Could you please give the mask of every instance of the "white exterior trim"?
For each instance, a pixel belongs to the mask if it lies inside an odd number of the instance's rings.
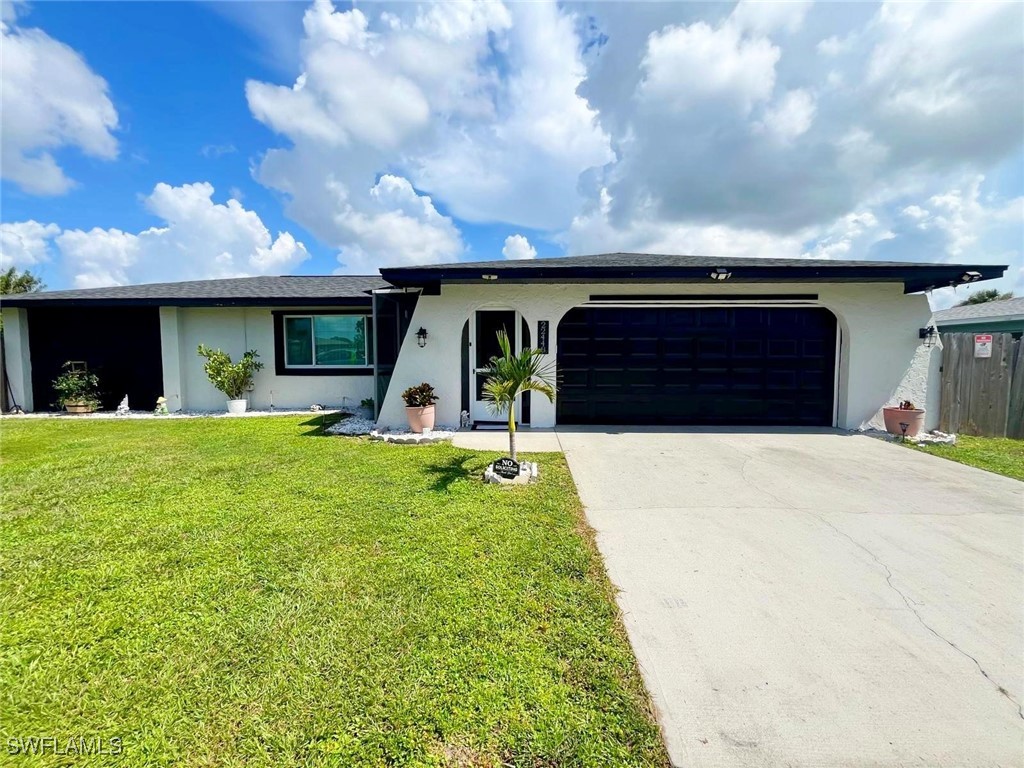
[[[927,325],[932,315],[925,295],[905,295],[902,283],[750,283],[729,285],[608,283],[532,284],[494,282],[485,284],[444,284],[438,296],[420,295],[410,327],[427,327],[431,340],[423,350],[407,340],[402,349],[377,423],[381,426],[403,426],[406,420],[399,393],[407,387],[427,380],[439,393],[437,424],[458,424],[461,398],[461,335],[463,325],[476,309],[498,308],[517,309],[529,326],[532,340],[537,338],[537,321],[549,320],[549,362],[557,364],[558,323],[571,308],[590,304],[590,294],[678,295],[680,304],[695,297],[711,299],[727,290],[730,295],[751,294],[751,305],[775,306],[777,302],[759,300],[757,295],[816,293],[819,300],[802,304],[823,307],[835,314],[840,334],[837,369],[836,427],[851,429],[880,425],[880,408],[901,398],[927,403],[930,423],[937,419],[937,370],[941,354],[920,344],[918,329]],[[555,406],[540,396],[531,402],[531,427],[554,427],[556,418]],[[727,306],[742,306],[735,300],[721,302]],[[714,305],[705,299],[699,306]]]

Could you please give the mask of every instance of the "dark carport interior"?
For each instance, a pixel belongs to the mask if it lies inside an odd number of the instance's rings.
[[[61,372],[66,360],[82,363],[99,377],[102,409],[113,410],[126,394],[133,410],[152,410],[162,392],[162,371],[159,308],[150,306],[112,307],[73,307],[42,306],[29,308],[27,313],[32,355],[32,386],[35,411],[57,409],[52,383]]]

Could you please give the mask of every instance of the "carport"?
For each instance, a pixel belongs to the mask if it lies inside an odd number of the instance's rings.
[[[100,379],[101,409],[112,410],[127,394],[131,407],[138,409],[153,409],[162,390],[161,340],[158,307],[152,306],[112,307],[94,306],[33,306],[27,310],[28,332],[31,343],[31,376],[33,399],[36,410],[56,409],[52,382],[62,371],[63,364],[68,361],[75,362],[95,373]]]

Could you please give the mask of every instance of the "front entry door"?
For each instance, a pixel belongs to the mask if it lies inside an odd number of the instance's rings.
[[[518,352],[520,341],[517,329],[519,321],[517,312],[513,310],[480,310],[474,313],[471,336],[472,344],[470,358],[470,382],[471,390],[470,407],[471,417],[474,422],[487,421],[499,422],[507,419],[507,414],[491,412],[483,398],[483,386],[486,379],[486,372],[490,359],[501,354],[496,332],[503,330],[508,334],[513,351]]]

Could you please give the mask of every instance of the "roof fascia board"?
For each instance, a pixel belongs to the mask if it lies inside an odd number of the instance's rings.
[[[941,326],[975,324],[987,322],[1013,322],[1024,321],[1024,314],[1013,314],[1011,315],[989,315],[948,319],[936,319],[935,324]]]
[[[708,267],[522,267],[479,268],[470,265],[446,270],[409,268],[394,268],[380,270],[384,279],[396,286],[409,286],[441,283],[458,284],[533,283],[669,282],[682,283],[710,283]],[[730,284],[745,282],[880,282],[903,283],[907,294],[950,285],[951,275],[965,271],[978,271],[987,279],[999,278],[1006,267],[998,265],[956,265],[952,267],[929,265],[919,267],[838,265],[830,268],[790,266],[752,266],[734,267]],[[494,277],[485,280],[483,274]]]
[[[137,298],[120,299],[116,298],[105,298],[97,299],[77,298],[65,299],[61,298],[5,299],[1,306],[18,308],[67,307],[129,307],[160,306],[185,308],[192,307],[324,307],[340,306],[369,307],[373,304],[370,294],[364,297],[276,298],[213,298],[209,299]]]

